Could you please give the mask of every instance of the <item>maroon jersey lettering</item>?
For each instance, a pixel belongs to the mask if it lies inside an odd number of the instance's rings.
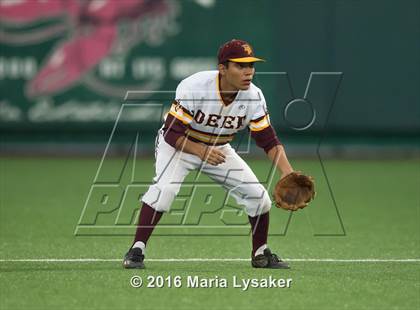
[[[243,122],[246,117],[247,116],[238,116],[238,123],[236,129],[239,129],[243,124]]]
[[[209,114],[208,119],[206,125],[206,126],[217,127],[215,128],[219,127],[218,122],[219,119],[221,119],[221,116],[219,115],[213,114]]]
[[[232,129],[234,128],[233,121],[234,121],[236,117],[228,116],[224,116],[224,120],[222,126],[224,128],[228,129]]]
[[[205,114],[200,110],[199,109],[194,117],[195,121],[199,124],[203,123],[203,122],[205,118]]]

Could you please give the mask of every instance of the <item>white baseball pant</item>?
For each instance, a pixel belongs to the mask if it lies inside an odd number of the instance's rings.
[[[265,188],[261,185],[253,172],[247,164],[236,152],[229,144],[217,146],[226,156],[226,161],[218,166],[214,166],[204,162],[197,156],[177,150],[167,143],[164,139],[162,128],[158,133],[156,140],[156,148],[155,153],[156,161],[155,165],[156,175],[153,180],[153,184],[149,188],[147,192],[143,195],[142,201],[158,211],[163,212],[169,211],[172,203],[178,193],[185,178],[192,170],[199,169],[213,180],[223,186],[236,201],[240,205],[244,206],[247,214],[252,217],[268,212],[272,204],[271,200]]]

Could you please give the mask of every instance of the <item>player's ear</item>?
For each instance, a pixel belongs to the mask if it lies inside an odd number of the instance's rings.
[[[226,64],[218,64],[218,68],[219,72],[222,76],[226,74],[226,69],[227,69],[225,65]]]

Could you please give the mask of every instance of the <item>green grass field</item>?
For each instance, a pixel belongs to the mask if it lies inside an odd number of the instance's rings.
[[[227,235],[228,229],[221,227],[222,235],[198,235],[192,227],[178,229],[190,235],[154,235],[149,242],[145,270],[126,271],[122,268],[120,260],[132,241],[132,236],[75,236],[74,233],[99,164],[98,159],[0,158],[1,189],[0,194],[0,309],[336,309],[420,309],[420,161],[325,161],[324,165],[345,230],[344,235],[318,161],[293,161],[294,167],[316,176],[319,195],[310,207],[293,215],[285,234],[289,214],[282,210],[272,209],[269,244],[272,250],[291,260],[292,270],[265,270],[251,269],[249,261],[232,259],[248,259],[250,252],[250,236],[245,234]],[[276,278],[293,278],[291,288],[251,288],[245,291],[232,287],[232,277],[264,279],[270,275]],[[146,281],[147,276],[182,276],[182,288],[132,288],[129,281],[134,274],[140,276]],[[230,288],[188,288],[185,281],[188,276],[228,278]],[[153,161],[143,160],[137,168],[143,180],[152,179]],[[269,168],[266,161],[252,160],[250,164],[260,178],[264,178]],[[121,160],[115,159],[108,163],[108,172],[120,169]],[[200,223],[208,224],[219,218],[206,214]],[[105,259],[93,262],[70,260],[87,258]],[[97,220],[110,225],[109,219],[104,215]],[[189,258],[202,258],[202,261],[182,261]],[[48,259],[69,259],[69,261],[49,261]],[[30,259],[47,259],[38,261],[27,261]],[[164,259],[178,259],[171,262]],[[133,228],[126,233],[135,232]],[[227,259],[214,261],[208,259]]]

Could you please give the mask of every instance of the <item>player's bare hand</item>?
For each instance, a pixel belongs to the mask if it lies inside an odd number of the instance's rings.
[[[226,158],[225,154],[215,147],[207,146],[205,147],[204,147],[200,155],[200,158],[210,164],[216,166],[225,162]]]

